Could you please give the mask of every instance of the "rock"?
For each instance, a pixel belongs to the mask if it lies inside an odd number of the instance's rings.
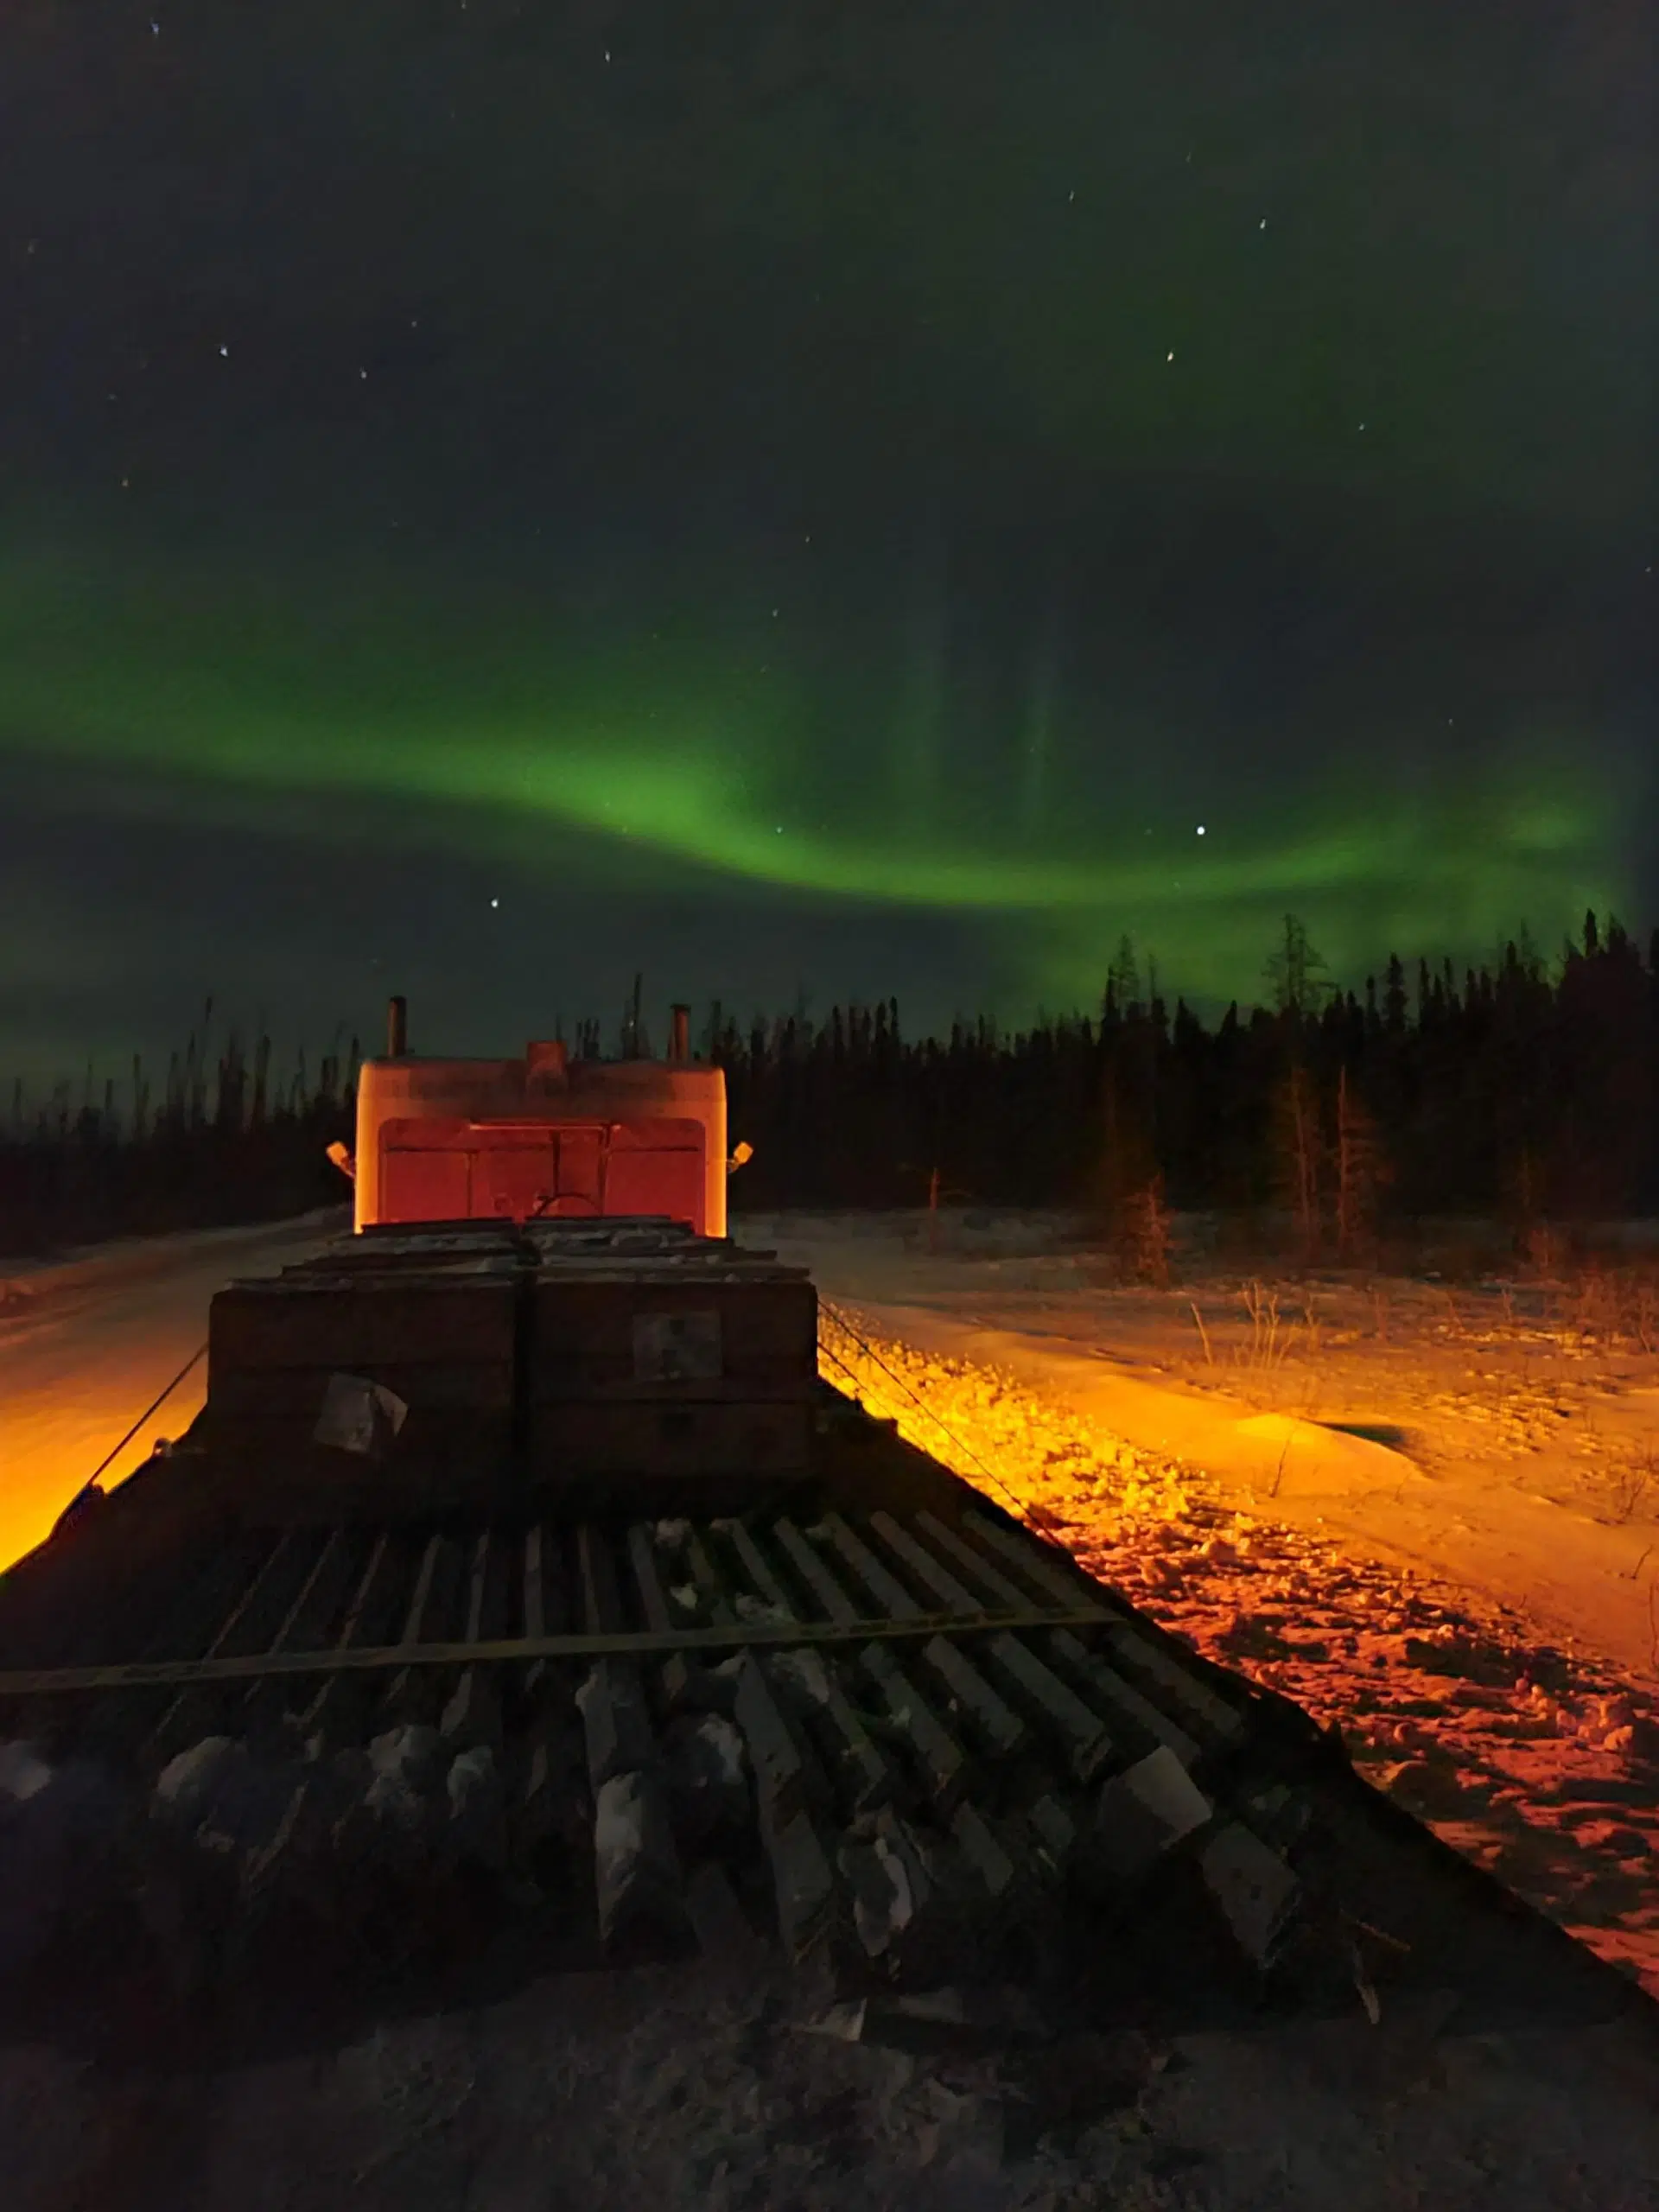
[[[786,1701],[796,1724],[814,1713],[824,1716],[832,1759],[857,1811],[865,1811],[890,1799],[894,1779],[883,1755],[821,1652],[809,1649],[780,1650],[767,1662],[766,1675]]]
[[[656,1764],[655,1744],[642,1686],[636,1669],[607,1658],[595,1662],[575,1694],[586,1738],[590,1782],[595,1791],[621,1773],[645,1771]]]
[[[678,1933],[686,1924],[681,1868],[672,1834],[664,1791],[657,1777],[637,1770],[611,1777],[597,1789],[594,1830],[596,1890],[601,1936],[608,1944],[626,1928],[644,1924],[668,1933]]]
[[[775,1802],[762,1796],[760,1827],[771,1864],[780,1935],[791,1958],[802,1961],[830,1932],[835,1909],[835,1877],[810,1816],[804,1810],[781,1815]]]
[[[734,1715],[746,1739],[762,1810],[781,1827],[804,1807],[807,1796],[806,1774],[796,1738],[777,1702],[764,1669],[752,1653],[744,1652],[735,1673]]]
[[[960,1988],[946,1985],[934,1990],[901,1994],[888,2001],[887,2010],[901,2018],[950,2025],[965,2025],[969,2019],[969,1999]]]
[[[891,1851],[874,1843],[851,1842],[842,1845],[837,1855],[838,1866],[852,1894],[855,1930],[867,1955],[876,1959],[887,1954],[896,1935],[905,1928],[914,1915],[914,1900],[907,1872]]]
[[[733,1601],[740,1618],[755,1625],[787,1628],[792,1624],[793,1616],[780,1606],[746,1592],[738,1592]]]
[[[906,1738],[937,1807],[946,1810],[958,1801],[972,1779],[972,1766],[963,1746],[945,1726],[890,1650],[879,1643],[864,1648],[860,1659],[866,1672],[880,1688],[891,1726]]]
[[[677,1832],[692,1844],[706,1843],[721,1835],[741,1834],[748,1826],[750,1798],[743,1737],[733,1721],[718,1713],[678,1719],[664,1732],[664,1770]]]
[[[1241,1823],[1233,1822],[1220,1829],[1201,1852],[1198,1863],[1206,1885],[1248,1957],[1261,1968],[1270,1967],[1299,1901],[1300,1883],[1287,1865]]]
[[[376,1736],[368,1747],[366,1770],[357,1762],[347,1763],[342,1780],[354,1766],[362,1781],[362,1795],[339,1815],[334,1831],[335,1847],[346,1862],[380,1856],[404,1868],[421,1862],[431,1846],[441,1810],[434,1797],[446,1769],[437,1730],[420,1724],[405,1724]]]
[[[368,1756],[372,1773],[378,1777],[398,1777],[414,1787],[421,1787],[429,1780],[442,1752],[437,1731],[423,1724],[404,1724],[374,1736],[368,1744]]]
[[[152,1802],[157,1810],[181,1824],[194,1825],[205,1814],[218,1772],[241,1749],[228,1737],[214,1736],[203,1738],[168,1761],[155,1783]]]
[[[419,1805],[425,1791],[435,1783],[442,1752],[437,1731],[422,1724],[406,1724],[384,1732],[371,1740],[368,1749],[372,1777],[368,1795],[377,1807],[393,1815]]]
[[[1161,1746],[1103,1784],[1097,1797],[1090,1859],[1116,1885],[1131,1885],[1146,1877],[1165,1853],[1211,1819],[1212,1807],[1168,1746]]]
[[[864,1835],[849,1839],[839,1853],[839,1863],[852,1896],[854,1929],[867,1956],[886,1960],[889,1973],[907,1983],[947,1980],[965,1972],[1022,1910],[1028,1891],[996,1833],[971,1808],[958,1808],[950,1834],[902,1820],[887,1807],[874,1815]]]
[[[0,1744],[0,1820],[3,1820],[16,1807],[41,1793],[52,1781],[53,1770],[29,1743],[14,1740]]]
[[[866,1999],[837,2002],[829,2006],[823,2013],[811,2019],[792,2023],[797,2031],[849,2043],[858,2043],[863,2038],[869,2003]]]
[[[157,1813],[181,1833],[189,1833],[199,1848],[226,1853],[257,1851],[269,1845],[282,1824],[301,1777],[297,1763],[269,1764],[255,1758],[245,1745],[220,1736],[204,1738],[169,1761],[157,1778],[151,1802]]]
[[[501,1742],[501,1719],[498,1692],[487,1669],[479,1667],[468,1667],[463,1671],[454,1690],[446,1706],[440,1722],[440,1732],[447,1743],[459,1749],[484,1744],[499,1749]]]
[[[835,1694],[823,1654],[810,1647],[782,1649],[772,1658],[770,1670],[774,1679],[793,1693],[798,1703],[810,1707],[826,1707]]]
[[[446,1779],[452,1845],[461,1856],[499,1869],[505,1861],[503,1783],[493,1750],[486,1745],[478,1745],[458,1755],[451,1764]]]

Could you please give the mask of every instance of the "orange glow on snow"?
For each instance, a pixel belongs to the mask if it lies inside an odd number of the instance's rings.
[[[1289,1697],[1341,1734],[1359,1769],[1444,1836],[1659,1996],[1659,1895],[1647,1872],[1659,1858],[1659,1803],[1645,1775],[1659,1755],[1659,1712],[1610,1665],[1546,1643],[1513,1609],[1484,1606],[1421,1573],[1348,1553],[1332,1534],[1222,1505],[1204,1471],[1135,1447],[1008,1375],[882,1338],[850,1314],[856,1338],[828,1310],[821,1332],[821,1374],[1001,1504],[1041,1508],[1043,1525],[1095,1573],[1210,1658]]]
[[[29,1403],[8,1400],[0,1451],[0,1568],[10,1565],[46,1539],[59,1516],[158,1389],[149,1362],[135,1363],[131,1369],[98,1374],[90,1388]],[[200,1370],[137,1433],[99,1479],[102,1487],[111,1489],[141,1465],[160,1438],[179,1438],[204,1401]]]

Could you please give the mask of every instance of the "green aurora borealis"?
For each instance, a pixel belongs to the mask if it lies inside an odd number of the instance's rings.
[[[904,725],[911,671],[896,666],[885,715],[847,704],[849,734],[828,776],[806,736],[811,706],[779,640],[764,692],[734,652],[723,658],[687,639],[651,655],[566,640],[503,638],[499,622],[470,648],[443,653],[402,596],[343,640],[283,650],[270,622],[204,608],[205,585],[171,609],[141,598],[124,621],[100,599],[97,646],[82,656],[17,582],[7,597],[25,620],[3,642],[15,719],[59,761],[138,766],[195,789],[198,805],[253,822],[268,798],[314,801],[320,831],[334,797],[400,801],[411,834],[428,837],[440,812],[458,848],[530,874],[546,830],[562,828],[683,870],[802,893],[993,915],[1025,944],[1037,990],[1093,995],[1118,932],[1128,926],[1191,990],[1214,995],[1250,987],[1285,904],[1319,917],[1326,956],[1339,968],[1388,943],[1489,947],[1527,912],[1572,914],[1608,898],[1620,823],[1612,776],[1587,790],[1570,728],[1509,730],[1500,753],[1426,793],[1426,776],[1366,793],[1354,766],[1253,804],[1248,763],[1214,770],[1215,804],[1182,822],[1160,788],[1155,725],[1100,729],[1081,764],[1051,760],[1043,812],[1020,819],[1026,765],[1016,743],[975,788],[916,790],[916,738]],[[1389,760],[1390,732],[1379,726],[1376,758]]]
[[[1547,946],[1590,905],[1643,924],[1655,887],[1650,539],[1653,327],[1639,35],[1627,10],[1374,10],[1314,34],[1294,10],[1147,10],[1098,29],[1059,10],[530,9],[470,5],[265,21],[250,10],[22,11],[0,35],[3,300],[18,342],[0,365],[9,496],[0,517],[0,1036],[20,1063],[163,1039],[208,988],[302,1026],[362,1019],[392,980],[461,1048],[484,1049],[560,1007],[609,1014],[633,964],[668,994],[750,1003],[900,993],[914,1019],[1091,1004],[1123,931],[1154,955],[1167,994],[1249,997],[1287,907],[1353,985],[1389,950],[1478,960],[1527,921]]]

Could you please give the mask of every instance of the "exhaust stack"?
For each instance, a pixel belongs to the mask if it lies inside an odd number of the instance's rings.
[[[408,1052],[407,1001],[403,995],[394,995],[389,1001],[387,1014],[387,1057],[395,1058],[405,1056]]]
[[[667,1057],[671,1063],[685,1063],[690,1059],[689,1041],[689,1006],[677,1003],[671,1007],[670,1038]]]

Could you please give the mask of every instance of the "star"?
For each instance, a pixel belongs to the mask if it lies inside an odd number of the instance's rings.
[[[1198,824],[1196,830],[1196,835],[1201,837],[1206,834],[1205,830],[1205,825]]]
[[[1166,355],[1166,361],[1172,364],[1175,357],[1172,349]]]
[[[490,905],[493,910],[499,909],[499,897],[491,897]]]
[[[219,348],[221,358],[228,358],[229,348],[227,345],[221,344]]]

